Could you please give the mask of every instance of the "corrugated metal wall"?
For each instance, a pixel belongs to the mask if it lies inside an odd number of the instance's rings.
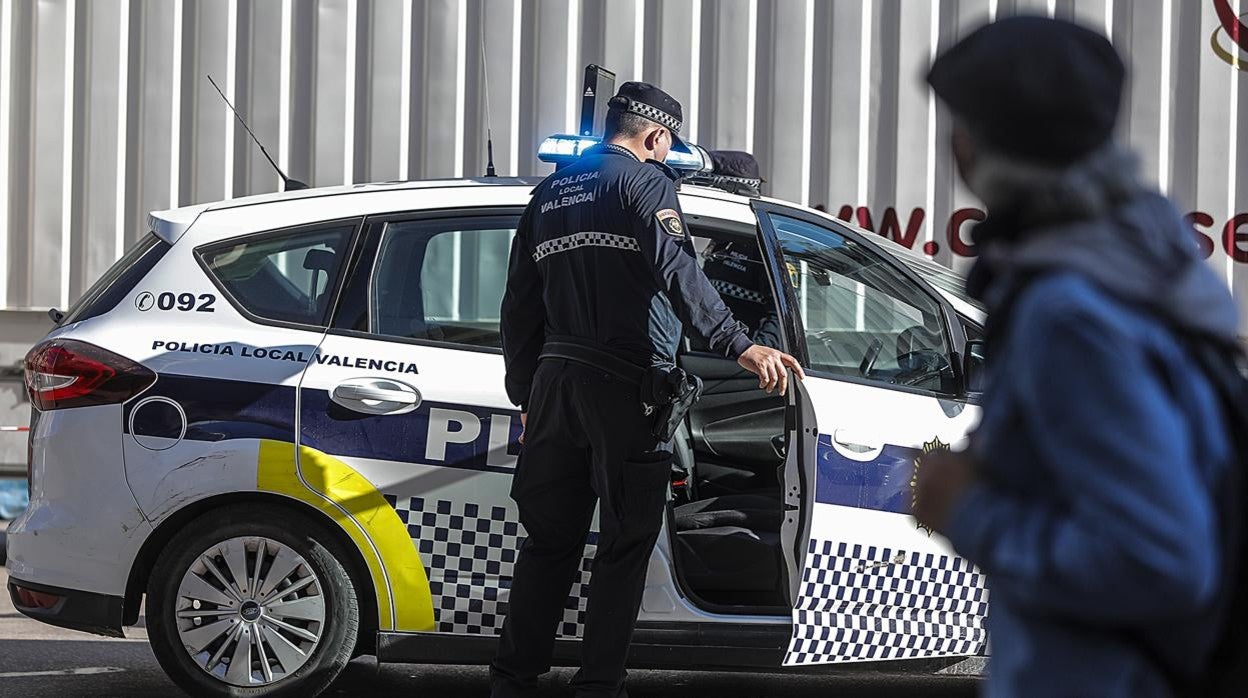
[[[545,173],[533,154],[542,136],[574,127],[582,67],[592,61],[614,68],[621,81],[640,78],[658,83],[685,103],[689,136],[707,146],[753,150],[761,160],[773,195],[843,211],[958,266],[964,264],[950,235],[976,204],[957,184],[944,135],[947,124],[919,78],[934,52],[989,18],[1029,12],[1076,19],[1106,31],[1131,62],[1133,78],[1121,132],[1141,152],[1146,171],[1179,200],[1214,243],[1210,261],[1248,296],[1248,264],[1234,261],[1222,237],[1239,232],[1248,263],[1248,139],[1237,133],[1248,111],[1248,65],[1232,65],[1247,54],[1220,25],[1215,5],[1248,12],[1248,0],[202,0],[2,0],[0,7],[0,309],[65,307],[141,232],[146,211],[273,190],[279,183],[204,77],[213,74],[289,174],[315,185],[482,173],[487,103],[499,173]]]

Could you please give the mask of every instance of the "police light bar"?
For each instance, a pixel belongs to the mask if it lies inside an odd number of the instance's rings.
[[[540,161],[555,164],[557,168],[567,165],[576,160],[590,148],[600,143],[602,138],[571,135],[553,135],[544,140],[538,149],[538,157]],[[705,150],[699,146],[689,143],[685,143],[671,149],[664,163],[687,176],[698,173],[708,174],[712,171],[711,159]]]
[[[538,157],[540,161],[560,165],[566,165],[580,157],[585,151],[601,142],[601,138],[595,137],[585,137],[573,135],[555,135],[546,138],[538,148]]]

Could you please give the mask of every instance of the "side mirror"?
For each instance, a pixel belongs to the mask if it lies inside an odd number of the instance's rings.
[[[974,394],[983,392],[986,381],[985,371],[986,353],[986,341],[979,339],[967,341],[964,349],[962,371],[964,392],[968,394]]]

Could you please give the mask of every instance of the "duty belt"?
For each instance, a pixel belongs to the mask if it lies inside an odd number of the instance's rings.
[[[577,337],[551,336],[545,342],[540,359],[555,358],[567,360],[604,371],[638,386],[643,415],[655,417],[652,433],[662,442],[670,441],[685,416],[701,394],[703,386],[699,378],[676,367],[641,367],[618,356],[594,342]]]
[[[637,365],[587,340],[569,336],[551,336],[544,344],[540,359],[558,358],[600,369],[638,386],[643,386],[647,377],[648,369]]]

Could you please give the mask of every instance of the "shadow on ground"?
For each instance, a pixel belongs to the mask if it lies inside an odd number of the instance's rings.
[[[7,698],[63,698],[71,696],[158,698],[181,695],[160,669],[145,642],[94,640],[0,640],[0,696]],[[630,680],[630,695],[634,698],[756,698],[774,696],[797,698],[836,696],[908,697],[913,696],[974,696],[976,683],[972,678],[922,675],[895,675],[872,672],[841,673],[828,675],[748,674],[698,672],[633,671]],[[356,659],[325,695],[334,697],[378,697],[483,698],[488,695],[488,674],[483,666],[379,665],[370,657]],[[574,670],[561,668],[544,678],[539,695],[544,698],[571,696],[566,686]]]

